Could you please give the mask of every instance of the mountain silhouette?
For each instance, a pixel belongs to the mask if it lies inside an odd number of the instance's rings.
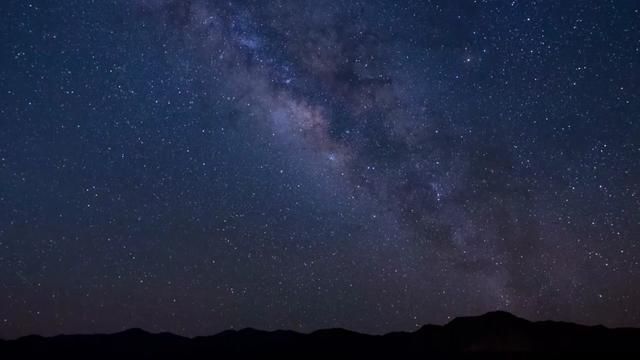
[[[233,356],[272,356],[305,358],[321,356],[388,356],[393,358],[454,352],[640,352],[640,328],[607,328],[603,326],[587,326],[570,323],[550,321],[531,322],[506,312],[497,311],[474,317],[459,317],[444,325],[426,325],[414,332],[395,332],[384,335],[369,335],[342,329],[325,329],[306,334],[286,330],[265,331],[248,328],[241,330],[227,330],[215,335],[189,338],[167,333],[152,334],[141,329],[131,329],[113,334],[40,336],[32,335],[12,340],[0,340],[0,358],[54,357],[77,358],[165,358],[212,357],[227,358]]]

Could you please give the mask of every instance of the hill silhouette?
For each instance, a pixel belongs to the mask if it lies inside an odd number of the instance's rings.
[[[40,336],[32,335],[13,340],[0,340],[0,358],[53,357],[80,358],[145,358],[170,357],[183,358],[192,357],[271,356],[304,358],[320,356],[348,355],[353,356],[390,356],[394,358],[451,352],[640,352],[640,328],[620,328],[612,329],[601,326],[587,326],[570,323],[550,321],[532,322],[505,312],[491,312],[480,316],[457,318],[445,325],[426,325],[414,332],[397,332],[384,335],[367,335],[343,329],[325,329],[306,334],[283,330],[263,331],[249,328],[241,330],[228,330],[215,335],[189,338],[167,333],[152,334],[141,329],[132,329],[113,334]]]

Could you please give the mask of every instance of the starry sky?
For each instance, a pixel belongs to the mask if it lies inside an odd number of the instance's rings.
[[[551,319],[612,326],[640,326],[640,7],[639,1],[540,1],[117,0],[83,1],[5,0],[0,3],[0,319],[0,338],[32,334],[113,332],[133,327],[193,336],[246,327],[307,331],[334,326],[372,333],[415,329],[425,323],[444,323],[454,317],[501,309],[535,320]]]

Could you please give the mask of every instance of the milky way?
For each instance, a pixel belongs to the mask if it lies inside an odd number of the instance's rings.
[[[375,1],[214,1],[142,0],[74,4],[8,2],[3,11],[0,122],[0,287],[0,337],[39,333],[115,331],[134,326],[189,335],[213,333],[230,327],[286,328],[307,331],[322,327],[342,327],[374,333],[412,329],[425,323],[443,323],[452,317],[501,309],[534,319],[553,319],[640,327],[640,249],[636,242],[640,224],[640,137],[639,114],[640,16],[636,1],[595,2]]]

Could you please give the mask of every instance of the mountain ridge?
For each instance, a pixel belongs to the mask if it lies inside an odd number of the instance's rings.
[[[136,358],[151,356],[198,356],[213,354],[222,356],[241,355],[284,355],[298,356],[344,354],[359,355],[410,355],[449,352],[478,352],[607,351],[640,352],[640,328],[610,328],[600,325],[593,326],[554,321],[531,321],[503,311],[496,311],[477,316],[458,317],[443,325],[427,324],[412,332],[392,332],[381,335],[371,335],[341,328],[322,329],[307,333],[285,330],[268,331],[251,328],[223,331],[214,335],[187,337],[166,332],[154,333],[138,328],[134,328],[110,334],[59,335],[48,337],[30,335],[11,340],[0,340],[0,355],[39,355],[108,357],[113,356]]]

